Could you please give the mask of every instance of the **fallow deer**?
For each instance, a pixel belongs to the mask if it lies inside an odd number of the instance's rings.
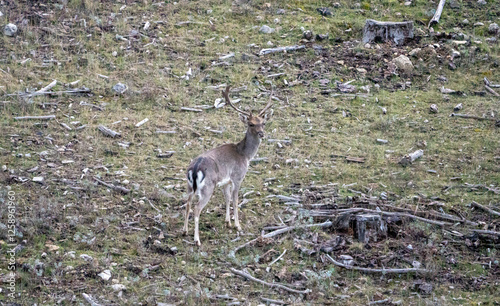
[[[215,187],[222,187],[226,205],[226,215],[225,220],[228,226],[231,227],[230,210],[230,203],[233,202],[234,226],[241,232],[241,228],[238,215],[238,193],[241,184],[247,172],[250,160],[254,157],[258,150],[261,140],[264,136],[264,128],[266,120],[266,111],[272,106],[272,92],[266,106],[256,115],[241,110],[234,106],[229,97],[229,85],[223,93],[225,100],[234,110],[243,115],[241,119],[247,126],[247,130],[244,138],[238,143],[225,144],[201,154],[192,161],[187,170],[188,192],[188,197],[185,216],[184,233],[188,235],[188,223],[191,203],[195,194],[198,198],[198,202],[194,204],[194,220],[195,224],[194,241],[201,246],[199,235],[199,220],[201,212],[209,201],[214,191]]]

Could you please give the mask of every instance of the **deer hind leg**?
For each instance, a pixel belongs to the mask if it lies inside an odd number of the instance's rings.
[[[183,231],[186,236],[188,233],[188,223],[189,219],[190,209],[191,204],[194,193],[192,190],[190,192],[189,190],[188,198],[186,204],[185,221]]]
[[[194,240],[197,245],[200,246],[201,244],[199,236],[199,220],[201,212],[205,206],[206,206],[210,199],[212,195],[214,188],[214,186],[205,185],[198,195],[199,199],[198,203],[194,206],[194,215],[195,227]]]
[[[238,193],[240,186],[240,184],[238,183],[233,183],[233,188],[232,192],[233,200],[233,210],[235,227],[236,227],[238,231],[241,231],[242,230],[239,222],[238,209]]]
[[[223,191],[226,205],[226,214],[225,221],[228,227],[231,227],[230,207],[231,199],[231,184],[228,184],[223,187]]]

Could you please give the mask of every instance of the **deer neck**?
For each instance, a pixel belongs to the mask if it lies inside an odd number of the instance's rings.
[[[237,149],[240,154],[244,156],[249,160],[253,158],[257,152],[261,141],[260,137],[257,135],[253,135],[248,129],[243,140],[240,141],[237,145]]]

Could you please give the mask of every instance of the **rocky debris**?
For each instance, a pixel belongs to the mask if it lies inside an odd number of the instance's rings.
[[[116,292],[122,291],[126,290],[126,286],[122,284],[114,284],[110,287]]]
[[[488,32],[491,34],[495,34],[499,33],[500,29],[499,25],[497,23],[494,23],[490,24],[488,28]]]
[[[394,59],[393,58],[393,62],[399,70],[406,74],[411,74],[413,71],[414,67],[411,61],[408,57],[404,55],[401,55]]]
[[[485,5],[488,3],[484,0],[478,0],[477,3],[481,5]]]
[[[462,22],[462,25],[468,25],[470,23],[468,19],[464,19]]]
[[[431,104],[429,111],[432,113],[436,113],[438,112],[438,108],[436,104]]]
[[[316,9],[318,13],[319,13],[323,16],[328,17],[328,16],[332,16],[333,14],[329,8],[325,7],[321,7]]]
[[[111,271],[109,270],[105,270],[98,274],[99,277],[105,281],[109,280],[111,277]]]
[[[419,48],[414,48],[416,49],[412,49],[409,53],[409,55],[413,57],[417,57],[419,52],[423,49]]]
[[[311,30],[307,30],[303,32],[303,38],[307,40],[312,40],[313,38],[313,32]]]
[[[284,15],[286,13],[285,9],[278,9],[276,12],[277,15]]]
[[[42,183],[44,182],[44,177],[33,177],[33,182]]]
[[[452,49],[451,54],[451,58],[452,60],[456,58],[461,56],[461,53],[456,50]]]
[[[10,23],[6,25],[5,24],[4,31],[4,35],[11,37],[15,36],[18,30],[17,26],[14,24]]]
[[[329,34],[317,34],[316,36],[316,40],[320,41],[327,40],[329,38]]]
[[[259,30],[259,32],[266,34],[269,34],[275,32],[275,29],[270,27],[266,25],[263,25]]]
[[[370,43],[377,41],[392,41],[398,45],[403,45],[406,41],[414,38],[414,26],[412,21],[402,22],[383,22],[370,19],[367,19],[365,25],[363,29],[363,38],[362,40],[363,44]]]
[[[454,111],[459,111],[463,108],[462,103],[457,104],[454,108]]]
[[[114,91],[119,94],[123,94],[124,93],[128,90],[128,86],[124,84],[120,83],[115,84],[112,88],[113,90]]]

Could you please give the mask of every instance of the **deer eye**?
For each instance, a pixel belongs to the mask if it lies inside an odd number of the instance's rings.
[[[253,124],[249,124],[250,127],[255,127],[255,125]]]

